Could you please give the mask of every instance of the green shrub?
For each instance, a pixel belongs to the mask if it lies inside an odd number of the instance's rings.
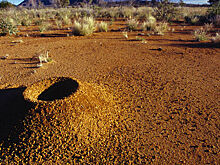
[[[218,2],[216,2],[212,4],[212,5],[208,10],[208,12],[209,16],[214,17],[218,15],[220,15],[220,1]]]
[[[160,1],[157,6],[158,7],[154,8],[156,15],[156,16],[158,20],[167,21],[171,21],[174,16],[178,14],[178,12],[177,7],[176,9],[172,3],[170,3],[170,0],[160,0]]]
[[[220,27],[220,1],[218,2],[213,3],[213,5],[209,8],[208,12],[208,16],[211,21],[213,22],[216,27]]]
[[[0,2],[0,8],[4,8],[3,9],[14,7],[15,6],[11,3],[5,0],[4,0]]]

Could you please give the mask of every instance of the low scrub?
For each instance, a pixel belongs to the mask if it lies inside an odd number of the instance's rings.
[[[97,24],[97,28],[99,32],[107,32],[108,30],[108,24],[105,22],[101,22]]]
[[[13,24],[10,20],[6,19],[0,19],[0,35],[8,35],[6,34],[12,35],[17,33],[18,31],[17,26],[13,25]]]
[[[136,30],[138,26],[139,22],[135,19],[131,19],[127,21],[127,29],[130,31]]]
[[[208,39],[207,30],[205,28],[201,28],[194,31],[194,37],[196,41],[204,41]]]
[[[51,24],[48,22],[42,22],[39,26],[39,31],[42,32],[47,31],[51,28]]]
[[[168,23],[165,22],[161,22],[163,23],[159,23],[156,27],[155,25],[154,32],[157,36],[158,35],[164,35],[164,33],[168,31]]]
[[[150,17],[146,20],[148,21],[143,22],[142,25],[142,30],[146,30],[149,31],[153,30],[156,26],[156,19],[152,16],[148,16]]]
[[[72,31],[73,35],[79,36],[83,36],[90,35],[95,31],[95,22],[94,18],[90,17],[85,17],[81,20],[77,21],[74,22],[73,28],[72,26]]]

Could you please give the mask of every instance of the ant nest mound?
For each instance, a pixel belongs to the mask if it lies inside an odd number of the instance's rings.
[[[22,164],[34,163],[32,162],[44,163],[47,161],[69,160],[70,158],[79,161],[88,149],[93,146],[94,147],[101,142],[104,143],[110,136],[111,132],[117,127],[118,119],[118,109],[115,103],[114,97],[105,90],[105,89],[90,83],[84,83],[68,77],[56,77],[43,80],[35,83],[27,87],[23,93],[24,98],[27,103],[28,111],[25,115],[25,117],[12,133],[11,137],[16,140],[10,140],[5,142],[6,145],[0,146],[0,148],[5,154],[6,161],[10,160],[16,164],[24,163]],[[80,155],[75,157],[74,155]]]
[[[71,78],[65,77],[57,77],[43,80],[33,84],[26,89],[23,94],[25,99],[26,100],[34,105],[31,111],[32,115],[35,116],[34,119],[36,125],[42,127],[42,124],[49,129],[57,129],[63,132],[67,132],[75,137],[77,136],[77,139],[98,138],[105,134],[108,129],[113,125],[117,115],[117,109],[112,95],[108,93],[105,89],[90,83],[83,83],[77,80]]]

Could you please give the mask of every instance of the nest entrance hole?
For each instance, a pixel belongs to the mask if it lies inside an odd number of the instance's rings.
[[[47,101],[53,101],[59,99],[65,99],[63,98],[67,97],[73,93],[75,93],[77,90],[79,86],[78,82],[74,80],[69,78],[70,79],[61,79],[56,82],[50,86],[50,87],[45,90],[38,96],[38,100]]]

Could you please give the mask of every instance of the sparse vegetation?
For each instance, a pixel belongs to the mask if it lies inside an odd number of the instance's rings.
[[[142,25],[142,30],[146,30],[149,31],[153,30],[156,26],[156,19],[152,16],[151,16],[146,20],[148,21],[143,22]]]
[[[48,31],[51,26],[52,25],[48,22],[42,22],[39,26],[39,31],[42,32]]]
[[[164,22],[160,23],[159,24],[155,26],[154,31],[155,34],[160,35],[164,35],[164,33],[168,31],[168,23]]]
[[[81,36],[91,35],[95,30],[95,22],[94,18],[90,17],[84,17],[84,18],[78,21],[75,21],[74,24],[72,28],[72,32],[74,35]]]
[[[211,38],[211,41],[214,43],[220,44],[220,33],[216,33],[216,35],[215,36]]]
[[[206,29],[202,28],[198,29],[194,31],[194,36],[196,41],[204,41],[208,39],[207,33]]]
[[[5,0],[4,0],[0,2],[0,9],[7,9],[15,6],[11,3]]]
[[[160,0],[156,8],[154,9],[156,14],[156,18],[159,20],[166,21],[171,21],[178,13],[178,11],[170,1],[171,0]]]
[[[127,39],[128,39],[128,34],[125,30],[125,32],[122,32],[123,37]]]
[[[0,33],[1,35],[5,35],[10,34],[8,35],[16,34],[18,30],[17,27],[18,26],[13,25],[13,24],[10,20],[6,18],[7,19],[0,19]]]
[[[98,31],[101,32],[107,32],[108,30],[108,24],[105,22],[101,22],[97,24]]]
[[[130,32],[131,31],[137,30],[137,28],[139,24],[139,22],[135,19],[131,19],[127,21],[127,28]]]

